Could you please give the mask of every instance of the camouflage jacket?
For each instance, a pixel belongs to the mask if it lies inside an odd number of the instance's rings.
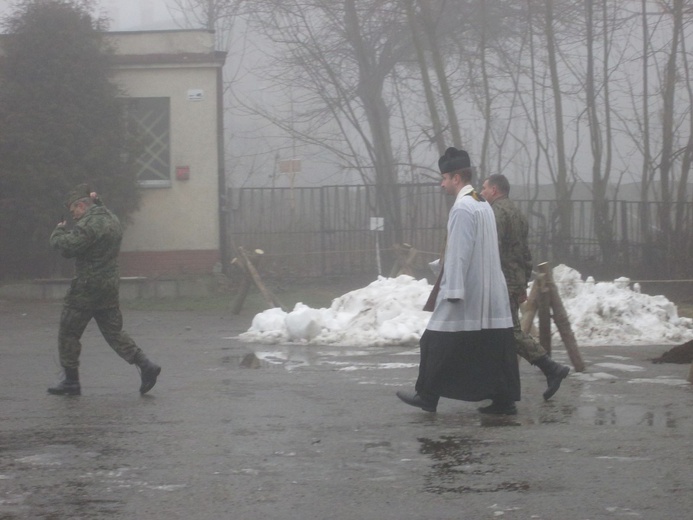
[[[65,258],[75,258],[75,275],[65,299],[65,305],[83,309],[103,309],[118,306],[119,294],[119,270],[117,260],[122,238],[122,229],[118,218],[103,205],[94,205],[77,221],[71,230],[58,226],[51,235],[50,243],[53,248],[58,249]]]
[[[492,205],[496,221],[502,270],[506,279],[508,289],[511,294],[525,291],[532,272],[532,259],[528,244],[528,223],[526,218],[510,199],[506,198],[495,199]]]

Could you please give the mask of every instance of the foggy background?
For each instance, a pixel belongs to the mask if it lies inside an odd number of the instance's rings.
[[[281,115],[282,124],[292,124],[290,114],[295,110],[297,126],[307,108],[301,105],[306,93],[298,83],[295,87],[278,86],[273,62],[282,53],[249,21],[271,2],[248,2],[219,33],[219,50],[227,50],[225,113],[226,168],[229,187],[266,186],[306,186],[363,183],[364,170],[344,159],[344,146],[316,146],[294,137],[259,113],[264,110]],[[468,83],[456,87],[459,91],[455,98],[463,148],[468,149],[474,163],[483,167],[483,174],[504,173],[519,192],[529,196],[528,185],[553,185],[541,194],[552,196],[556,165],[532,163],[531,156],[539,152],[537,147],[555,147],[554,136],[548,135],[545,143],[536,144],[528,126],[526,107],[524,113],[512,90],[532,85],[512,83],[521,77],[486,71],[492,84],[491,130],[484,129],[484,102],[474,83],[482,80],[480,69],[450,71],[453,76],[468,75]],[[609,9],[622,11],[612,30],[610,81],[620,80],[622,88],[611,92],[612,109],[621,114],[623,127],[611,131],[612,145],[610,190],[630,201],[641,197],[642,155],[635,135],[628,135],[624,128],[640,124],[634,111],[642,93],[639,53],[642,42],[637,23],[625,25],[622,18],[636,18],[642,2],[638,1],[608,2]],[[563,112],[569,168],[568,177],[573,185],[572,198],[589,199],[591,175],[592,163],[589,136],[583,126],[588,115],[584,103],[584,86],[566,77],[581,74],[572,67],[585,67],[585,46],[569,34],[561,50],[560,73],[564,78]],[[111,31],[165,30],[202,27],[203,14],[191,12],[204,2],[198,0],[96,0],[96,12],[109,20]],[[404,134],[420,132],[426,107],[415,101],[408,107],[391,107],[392,133],[400,182],[437,181],[436,161],[439,154],[432,142]],[[653,55],[664,53],[671,35],[665,7],[673,2],[644,2],[652,18]],[[286,160],[300,159],[300,172],[286,172]],[[652,96],[662,87],[663,77],[653,74]],[[542,119],[551,116],[544,111],[554,108],[546,98],[545,105],[538,107]],[[12,1],[0,0],[0,14],[6,14]],[[541,88],[550,89],[549,80],[543,71]],[[414,88],[406,77],[399,77],[403,88]],[[652,120],[658,118],[658,107],[652,103]],[[546,162],[555,158],[556,152],[548,149]],[[211,3],[234,4],[232,0],[212,0]],[[690,18],[690,7],[684,1],[686,16]],[[556,2],[557,15],[561,15],[561,2]],[[325,140],[335,137],[326,129]],[[434,5],[455,3],[434,0]],[[460,10],[475,3],[460,3]],[[594,1],[594,8],[598,11],[602,2]],[[603,123],[604,107],[598,107]],[[398,110],[404,111],[399,122]],[[480,157],[483,147],[487,157]],[[656,192],[657,182],[650,186]]]
[[[300,0],[100,0],[96,10],[111,20],[111,31],[126,31],[211,27],[216,29],[217,48],[228,52],[224,73],[225,169],[232,210],[242,188],[271,187],[292,189],[345,184],[375,186],[373,195],[368,193],[359,223],[374,215],[385,219],[384,247],[410,240],[406,219],[421,222],[420,214],[409,214],[415,205],[395,189],[398,184],[438,182],[437,159],[448,145],[466,148],[479,172],[475,184],[491,173],[504,173],[512,183],[512,198],[527,200],[526,212],[541,219],[541,238],[552,261],[564,261],[579,254],[584,243],[590,247],[582,256],[600,262],[639,257],[653,269],[675,258],[678,273],[688,272],[693,243],[690,170],[693,163],[693,94],[689,67],[693,17],[693,1],[602,0],[528,0],[508,2],[427,0],[405,1],[325,0],[307,3]],[[292,222],[297,211],[292,194],[286,216],[278,215],[269,220]],[[552,203],[545,208],[534,204],[541,199]],[[203,10],[217,8],[211,19]],[[579,208],[574,201],[590,201]]]

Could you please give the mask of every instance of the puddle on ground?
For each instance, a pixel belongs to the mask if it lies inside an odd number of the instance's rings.
[[[369,361],[354,361],[353,358],[366,358],[376,356],[385,352],[392,353],[392,349],[376,348],[369,350],[346,348],[328,348],[311,345],[293,345],[286,347],[280,347],[270,350],[259,350],[248,353],[230,354],[222,356],[221,363],[227,365],[235,365],[247,368],[282,368],[290,371],[299,368],[325,366],[344,371],[367,370],[386,370],[418,366],[418,363],[385,362]]]
[[[580,421],[599,426],[605,425],[614,426],[625,426],[630,427],[634,426],[651,427],[658,429],[666,429],[678,427],[677,419],[672,411],[664,409],[648,409],[644,407],[635,405],[601,406],[589,405],[591,406],[579,406],[576,410],[576,416]]]
[[[642,427],[653,428],[657,430],[665,430],[679,427],[683,423],[688,424],[692,422],[691,418],[678,416],[675,411],[663,406],[653,409],[638,405],[599,405],[595,404],[551,406],[547,403],[538,410],[537,421],[542,424],[563,424],[576,423],[599,426],[636,427]]]
[[[428,438],[418,438],[420,445],[420,453],[431,457],[433,464],[430,471],[425,477],[425,490],[430,493],[438,494],[453,493],[459,494],[468,493],[486,493],[504,491],[523,491],[529,489],[529,484],[523,481],[513,482],[499,478],[500,473],[494,465],[486,462],[488,454],[483,451],[484,443],[474,438],[462,436],[442,436],[436,440]]]
[[[526,424],[584,424],[598,426],[633,427],[646,427],[664,431],[674,428],[693,426],[693,416],[679,414],[677,410],[662,406],[651,408],[639,405],[614,405],[593,403],[600,395],[594,395],[587,399],[579,398],[568,404],[559,405],[551,401],[542,403],[534,409],[520,405],[520,412],[517,416],[505,417],[475,415],[474,423],[484,428],[519,426]],[[309,367],[327,367],[332,370],[346,373],[358,371],[390,370],[414,367],[417,363],[387,362],[377,354],[393,355],[393,348],[375,348],[371,350],[343,347],[329,347],[310,345],[276,345],[271,349],[226,355],[221,358],[222,364],[253,369],[264,368],[280,368],[288,371]],[[632,365],[602,363],[602,366],[617,366],[624,371],[635,371]],[[679,380],[671,377],[655,379],[656,383],[679,384]],[[649,382],[652,380],[634,379],[628,382]],[[369,384],[388,384],[379,380]],[[621,358],[611,356],[615,360]]]

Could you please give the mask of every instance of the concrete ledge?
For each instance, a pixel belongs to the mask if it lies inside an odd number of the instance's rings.
[[[144,277],[122,277],[120,281],[120,300],[153,299],[159,299],[183,297],[200,297],[209,295],[214,292],[215,282],[213,276],[199,276],[201,277],[187,278],[152,279]],[[0,284],[0,298],[11,300],[62,300],[70,285],[72,279],[38,279],[24,282]]]

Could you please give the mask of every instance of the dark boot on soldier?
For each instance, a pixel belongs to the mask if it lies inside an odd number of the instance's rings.
[[[570,371],[569,367],[560,364],[552,360],[548,355],[544,355],[535,362],[534,364],[540,368],[546,377],[548,387],[543,394],[543,398],[546,400],[550,399],[559,389],[563,379],[567,377]]]
[[[135,358],[135,363],[138,367],[140,371],[141,381],[141,385],[139,390],[142,395],[146,393],[154,387],[157,381],[157,379],[161,371],[161,367],[151,362],[141,351]]]
[[[48,393],[54,395],[63,395],[70,396],[81,395],[81,389],[78,372],[78,368],[70,368],[64,367],[64,372],[65,376],[63,380],[54,387],[47,388]]]

